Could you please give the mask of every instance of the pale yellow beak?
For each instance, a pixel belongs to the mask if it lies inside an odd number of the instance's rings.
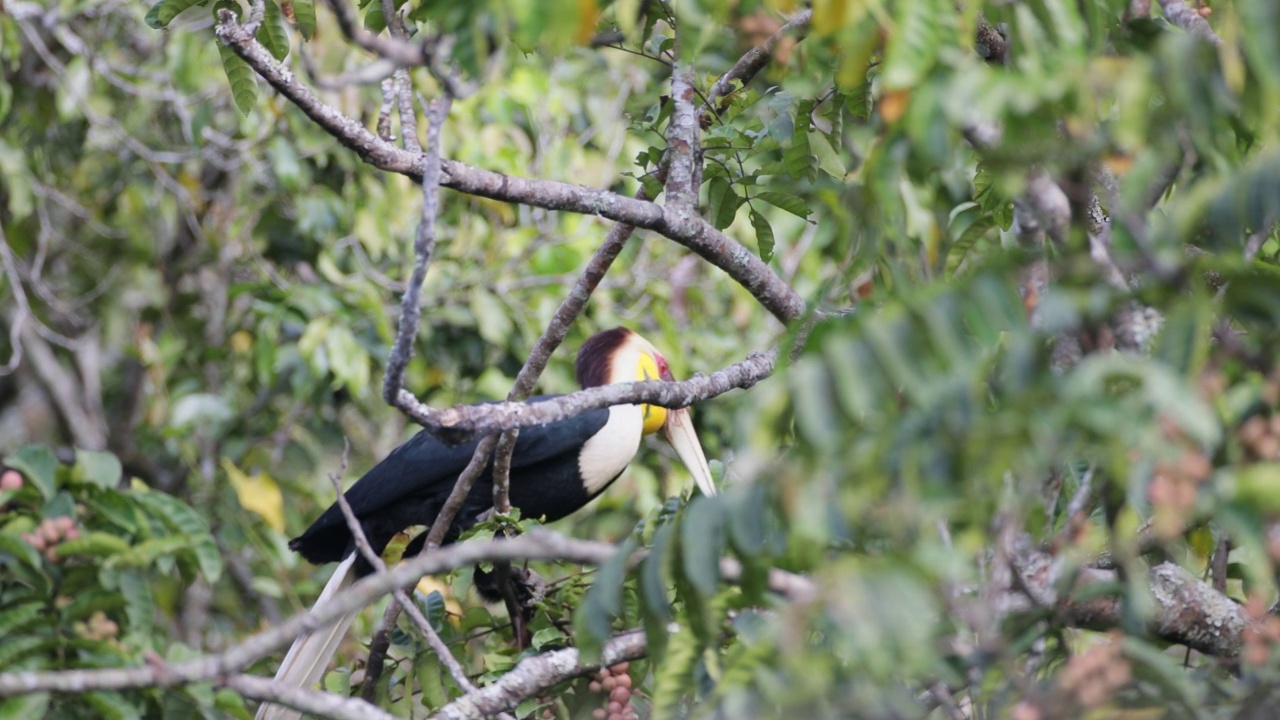
[[[693,476],[696,484],[705,496],[715,496],[717,492],[708,463],[694,428],[689,409],[667,409],[667,418],[662,428],[664,435]]]

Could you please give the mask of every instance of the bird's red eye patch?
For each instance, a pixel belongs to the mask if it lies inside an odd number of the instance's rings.
[[[660,376],[665,380],[673,380],[668,364],[664,357],[660,354],[655,354],[655,359]]]

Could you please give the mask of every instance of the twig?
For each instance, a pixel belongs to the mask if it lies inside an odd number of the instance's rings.
[[[402,298],[400,319],[396,338],[389,358],[383,386],[383,397],[391,406],[403,408],[398,400],[407,393],[403,388],[404,373],[411,358],[421,316],[420,297],[422,286],[436,241],[435,221],[438,213],[440,160],[439,154],[441,126],[448,113],[451,102],[447,95],[433,102],[429,111],[428,145],[423,159],[422,210],[415,238],[415,266]]]
[[[715,82],[707,93],[708,107],[717,100],[731,92],[735,81],[745,85],[771,61],[774,50],[781,39],[787,35],[794,33],[803,38],[808,29],[812,16],[812,10],[806,10],[799,13],[766,39],[763,43],[751,49],[738,60],[735,65]]]

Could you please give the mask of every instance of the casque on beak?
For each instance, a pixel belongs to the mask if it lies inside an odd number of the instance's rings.
[[[664,436],[693,476],[696,484],[705,496],[716,496],[716,489],[707,460],[694,428],[690,412],[687,408],[667,409],[667,417],[662,429]]]

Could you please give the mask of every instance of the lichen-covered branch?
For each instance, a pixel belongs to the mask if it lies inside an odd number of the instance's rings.
[[[1240,653],[1244,631],[1253,624],[1243,607],[1176,564],[1165,562],[1150,570],[1148,580],[1156,610],[1148,620],[1148,631],[1165,641],[1180,644],[1203,653],[1219,657],[1235,657]],[[1006,597],[1002,609],[1011,612],[1037,607],[1054,610],[1059,621],[1067,626],[1098,630],[1120,626],[1125,613],[1124,599],[1114,594],[1077,601],[1073,597],[1089,586],[1119,583],[1118,571],[1093,568],[1073,569],[1059,559],[1042,553],[1028,553],[1014,562],[1019,588]],[[1065,593],[1061,592],[1072,572],[1076,572],[1073,589]]]

